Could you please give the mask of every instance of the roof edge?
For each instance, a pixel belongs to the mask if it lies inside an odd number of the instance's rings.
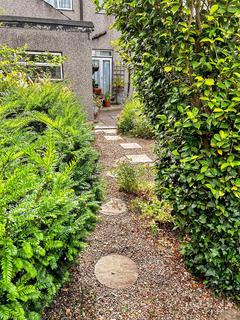
[[[94,26],[93,22],[89,21],[79,21],[69,20],[51,19],[27,17],[15,16],[0,15],[0,22],[1,22],[9,24],[19,24],[46,25],[54,27],[62,26],[63,27],[81,28],[88,29],[90,33],[94,30]]]

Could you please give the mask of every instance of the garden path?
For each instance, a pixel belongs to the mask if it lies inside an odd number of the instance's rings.
[[[114,178],[109,173],[118,160],[128,155],[144,155],[153,160],[153,142],[139,139],[124,137],[120,140],[107,140],[105,136],[117,136],[116,131],[110,131],[115,129],[117,112],[102,113],[96,134],[96,147],[99,151],[101,156],[102,174],[107,187],[107,198],[113,201],[102,206],[101,221],[89,239],[89,247],[79,256],[79,262],[71,271],[72,279],[61,291],[43,317],[44,320],[150,320],[237,320],[239,316],[234,317],[234,305],[230,302],[214,296],[211,291],[203,287],[201,283],[197,282],[186,269],[178,253],[178,243],[176,235],[169,230],[165,229],[160,230],[160,236],[154,237],[149,231],[146,221],[127,208],[129,197],[119,191]],[[127,149],[119,144],[136,143],[142,148]],[[112,202],[116,204],[115,198],[120,199],[120,205],[117,201],[118,210],[112,210],[111,206]],[[103,132],[101,127],[107,127],[108,132]],[[107,269],[109,278],[105,278]],[[122,289],[116,289],[119,285]]]

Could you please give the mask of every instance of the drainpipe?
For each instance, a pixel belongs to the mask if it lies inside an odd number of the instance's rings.
[[[83,0],[79,0],[80,14],[80,21],[84,20],[83,19]]]

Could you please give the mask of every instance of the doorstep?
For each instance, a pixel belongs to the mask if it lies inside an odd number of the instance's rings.
[[[106,112],[115,111],[121,111],[123,107],[122,105],[111,105],[111,107],[105,108],[107,107],[102,107],[104,108],[100,111]]]

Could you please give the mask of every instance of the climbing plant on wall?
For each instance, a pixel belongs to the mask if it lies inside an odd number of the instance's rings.
[[[182,252],[186,258],[187,264],[196,274],[204,277],[206,284],[214,288],[219,292],[224,292],[240,300],[240,126],[240,2],[236,0],[117,0],[105,0],[105,8],[108,13],[116,16],[115,27],[123,33],[119,42],[124,60],[135,69],[135,86],[146,107],[146,112],[156,127],[158,134],[158,168],[159,196],[172,201],[178,227],[183,231],[184,237]]]

